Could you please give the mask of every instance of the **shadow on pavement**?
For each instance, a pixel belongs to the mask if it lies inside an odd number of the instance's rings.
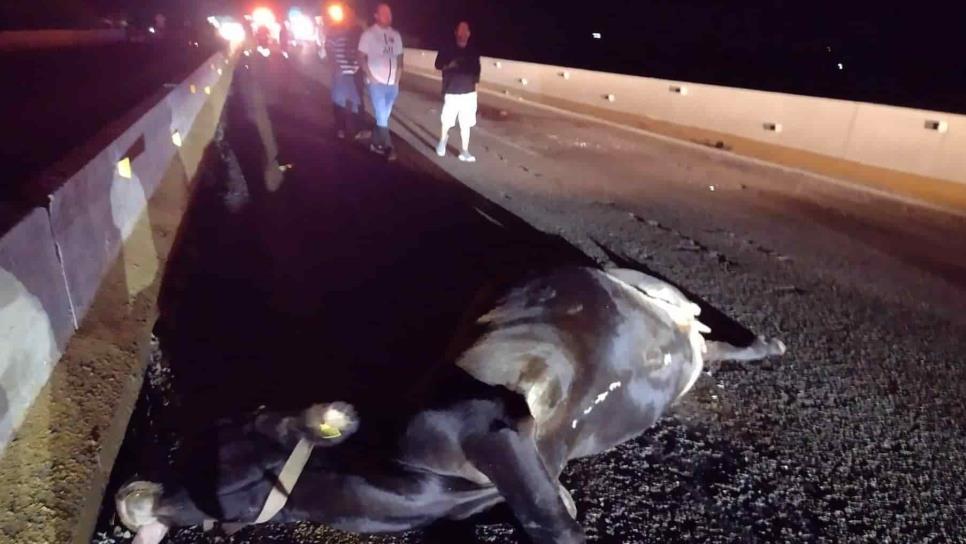
[[[468,303],[485,286],[513,281],[531,271],[563,264],[592,264],[591,260],[561,239],[540,232],[471,191],[417,154],[403,149],[399,164],[387,164],[361,147],[332,138],[327,109],[319,99],[327,94],[282,64],[266,62],[240,74],[226,111],[224,134],[183,227],[183,236],[168,272],[162,298],[158,333],[186,414],[222,415],[262,405],[289,406],[334,399],[391,405],[422,372],[438,361]],[[271,181],[280,166],[291,165],[281,181]]]

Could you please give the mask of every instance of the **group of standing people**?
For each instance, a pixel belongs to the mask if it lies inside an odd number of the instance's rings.
[[[325,12],[326,34],[325,51],[331,67],[331,90],[337,138],[344,139],[350,136],[357,140],[371,139],[370,150],[392,160],[396,158],[389,125],[392,110],[399,93],[399,85],[404,66],[404,53],[402,37],[392,26],[393,15],[389,4],[378,4],[374,16],[374,24],[364,31],[356,24],[348,7],[340,4],[330,6]],[[441,136],[436,152],[441,157],[446,155],[449,131],[459,123],[462,145],[459,160],[474,163],[476,158],[469,152],[470,130],[476,123],[477,101],[476,87],[480,78],[481,67],[479,54],[470,42],[470,24],[464,21],[457,25],[454,42],[441,49],[436,60],[436,68],[443,73],[443,106],[441,116]],[[363,98],[367,89],[376,123],[372,131],[365,129]]]

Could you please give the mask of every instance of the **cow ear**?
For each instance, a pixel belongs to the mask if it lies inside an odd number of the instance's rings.
[[[343,442],[359,428],[359,418],[356,411],[352,405],[342,402],[334,402],[314,405],[304,411],[297,424],[300,437],[318,446],[331,446]]]

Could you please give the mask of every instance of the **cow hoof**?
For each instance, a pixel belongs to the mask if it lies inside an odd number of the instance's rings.
[[[576,520],[577,516],[577,508],[571,494],[562,484],[558,484],[559,492],[560,497],[564,503],[568,513],[572,519]]]
[[[786,354],[786,346],[779,338],[773,338],[768,341],[768,355],[779,356]]]
[[[137,532],[132,544],[160,544],[169,530],[168,526],[160,522],[154,522],[140,528]]]
[[[356,431],[359,425],[359,418],[353,406],[344,402],[334,402],[314,405],[306,410],[304,414],[304,423],[312,441],[319,445],[333,445],[343,441]]]
[[[141,528],[158,522],[155,512],[158,501],[162,494],[162,486],[156,483],[144,481],[134,481],[121,488],[116,495],[116,511],[123,525],[132,531],[138,532]]]

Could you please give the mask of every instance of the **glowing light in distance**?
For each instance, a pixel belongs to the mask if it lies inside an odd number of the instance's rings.
[[[241,23],[235,22],[228,22],[221,24],[218,30],[220,36],[224,39],[231,42],[241,42],[245,40],[245,30]]]
[[[269,57],[271,53],[270,49],[260,46],[256,50],[264,57]]]
[[[274,13],[269,8],[263,7],[258,7],[252,13],[252,21],[257,26],[275,26],[277,23]]]
[[[595,32],[591,34],[594,39],[598,39],[598,40],[602,38],[602,34],[598,32]]]
[[[149,33],[154,34],[156,33],[156,29],[152,26],[153,27],[149,27],[148,30]]]
[[[289,21],[290,27],[293,38],[297,40],[309,41],[315,39],[315,27],[311,18],[298,11],[294,11],[290,14]]]
[[[341,4],[331,4],[327,9],[327,13],[330,19],[334,22],[339,23],[343,21],[345,17],[345,10]]]

